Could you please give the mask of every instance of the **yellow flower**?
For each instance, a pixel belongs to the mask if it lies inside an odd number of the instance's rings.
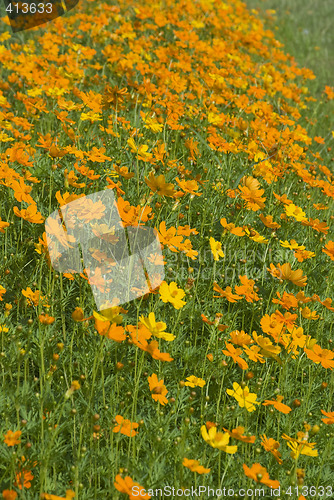
[[[304,221],[308,219],[304,216],[306,215],[301,208],[292,203],[284,207],[287,216],[293,217],[298,221]]]
[[[305,246],[299,246],[295,240],[293,238],[290,242],[286,240],[284,241],[280,240],[280,243],[283,248],[287,248],[292,250],[299,249],[305,249]]]
[[[146,177],[144,178],[146,183],[152,191],[157,193],[158,195],[162,196],[173,197],[175,193],[174,185],[171,183],[167,183],[163,174],[159,175],[160,176],[155,177],[153,173],[151,171],[148,178]]]
[[[204,424],[201,428],[201,434],[203,438],[208,444],[214,448],[216,448],[226,452],[226,453],[233,454],[238,450],[236,445],[232,446],[228,446],[230,436],[227,432],[223,433],[221,432],[217,432],[217,427],[213,426],[207,431],[206,427]]]
[[[185,385],[190,387],[194,387],[197,386],[202,387],[204,386],[206,382],[203,379],[193,376],[193,375],[186,378],[188,379],[185,379],[189,382],[185,382]]]
[[[214,238],[210,237],[210,240],[209,240],[212,253],[213,253],[214,260],[217,261],[219,260],[219,257],[223,257],[225,256],[222,250],[221,243],[215,240]]]
[[[144,123],[145,123],[144,127],[149,129],[155,133],[160,132],[163,130],[163,124],[161,124],[155,119],[151,117],[145,117],[147,118],[143,118]]]
[[[257,334],[254,330],[253,335],[253,337],[256,343],[260,346],[261,350],[260,349],[260,354],[266,357],[271,357],[280,362],[279,358],[277,356],[281,351],[281,347],[277,346],[274,345],[269,338],[265,338],[264,336],[257,335]]]
[[[233,396],[237,401],[240,407],[245,407],[247,411],[251,412],[256,409],[255,404],[259,404],[261,403],[256,401],[257,395],[249,392],[249,389],[246,385],[243,389],[238,383],[234,382],[233,385],[233,390],[229,389],[226,390],[227,394]]]
[[[290,453],[292,458],[297,460],[300,455],[304,455],[314,457],[318,456],[318,451],[314,447],[317,443],[308,443],[305,435],[302,431],[298,437],[299,439],[292,438],[285,434],[282,435],[282,438],[288,441],[287,444],[292,451]]]
[[[185,292],[181,289],[177,288],[177,284],[174,281],[169,284],[167,282],[163,281],[160,286],[159,291],[161,300],[166,303],[169,302],[173,305],[175,309],[180,309],[187,303],[181,299],[185,296]]]
[[[157,338],[161,338],[167,341],[172,341],[175,339],[175,335],[168,333],[164,331],[167,325],[163,322],[156,322],[154,312],[150,312],[148,318],[145,318],[143,315],[139,318],[141,323],[150,331],[152,335],[156,336]]]
[[[304,318],[308,319],[315,320],[319,318],[319,315],[315,312],[317,311],[312,311],[306,306],[302,309],[301,313]]]
[[[254,229],[252,228],[250,231],[245,225],[244,230],[249,238],[258,243],[268,243],[269,240],[262,236]]]
[[[138,148],[134,140],[132,137],[127,140],[128,145],[130,146],[131,150],[133,153],[137,153],[138,157],[138,159],[141,159],[145,161],[151,159],[153,155],[152,154],[147,152],[149,146],[145,145],[140,145]]]
[[[102,121],[102,119],[100,116],[100,114],[90,111],[87,113],[81,113],[80,119],[83,121],[88,120],[92,121],[90,122]]]
[[[128,311],[119,306],[114,306],[109,308],[101,310],[98,314],[95,310],[93,313],[94,318],[100,321],[108,321],[112,323],[121,324],[123,320],[121,313],[125,313]]]
[[[73,380],[71,383],[71,387],[66,391],[65,395],[65,399],[67,399],[75,392],[73,391],[79,390],[81,386],[77,380]]]

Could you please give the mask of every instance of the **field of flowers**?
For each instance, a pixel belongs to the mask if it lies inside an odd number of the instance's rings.
[[[5,500],[107,499],[190,498],[191,488],[203,488],[194,498],[258,498],[257,490],[264,490],[263,498],[333,498],[333,391],[334,233],[333,112],[334,88],[326,85],[316,99],[307,88],[316,75],[296,63],[258,17],[239,0],[123,1],[96,2],[83,0],[70,13],[39,28],[12,34],[6,18],[2,19],[0,38],[0,185],[0,334],[1,338],[0,359],[0,493]],[[160,285],[134,301],[101,310],[95,304],[86,268],[80,273],[59,273],[51,266],[45,223],[51,213],[80,198],[106,189],[113,191],[123,226],[155,227],[161,244],[165,274]],[[97,232],[104,207],[87,204],[82,223],[94,222]],[[155,490],[167,487],[176,491],[159,497]],[[94,259],[103,264],[105,255],[95,250]]]

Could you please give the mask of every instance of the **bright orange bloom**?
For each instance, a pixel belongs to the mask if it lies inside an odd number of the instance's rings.
[[[276,229],[281,227],[281,225],[275,222],[273,222],[273,218],[271,215],[265,216],[262,214],[260,214],[259,217],[265,226],[270,228],[272,229]]]
[[[27,209],[23,209],[19,210],[18,207],[14,206],[13,210],[16,216],[24,219],[29,222],[38,224],[42,224],[43,223],[45,219],[41,214],[41,213],[37,211],[37,205],[35,204],[30,204]]]
[[[6,489],[7,490],[3,490],[2,495],[4,500],[16,500],[17,496],[17,494],[14,490],[10,490]]]
[[[34,478],[33,473],[32,475],[31,471],[27,471],[23,469],[22,471],[17,473],[16,476],[16,480],[13,485],[17,486],[21,491],[23,487],[29,489],[31,486],[31,482]]]
[[[148,377],[149,386],[150,390],[152,393],[152,397],[156,402],[157,400],[160,404],[164,405],[168,403],[168,399],[165,397],[168,392],[164,383],[163,379],[159,381],[156,374],[152,374],[152,375]]]
[[[322,414],[326,416],[328,418],[323,418],[321,419],[325,424],[330,425],[334,424],[334,411],[332,412],[325,412],[325,411],[321,409]]]
[[[289,280],[294,284],[301,287],[306,286],[307,277],[303,275],[303,270],[299,269],[293,272],[289,263],[286,263],[281,266],[279,263],[276,268],[273,264],[270,264],[270,268],[266,268],[273,276],[278,278],[282,280]]]
[[[116,433],[120,432],[120,433],[125,435],[129,437],[134,437],[137,433],[138,432],[134,430],[139,427],[139,424],[123,418],[122,416],[118,415],[115,417],[116,423],[114,429],[113,427],[113,432]]]
[[[40,314],[39,317],[40,324],[41,323],[45,325],[49,325],[52,324],[55,320],[55,318],[46,314]]]
[[[265,402],[261,404],[265,405],[263,406],[273,405],[275,409],[285,414],[287,414],[292,410],[289,406],[282,403],[282,401],[284,397],[280,395],[277,395],[276,400],[265,400]]]
[[[201,196],[202,194],[203,193],[198,193],[195,191],[197,191],[199,187],[197,182],[195,181],[197,180],[192,180],[184,181],[186,180],[181,180],[177,177],[176,176],[176,181],[180,187],[185,193],[189,193],[193,196]]]
[[[225,432],[226,432],[233,438],[246,443],[254,443],[256,439],[256,436],[249,436],[243,435],[245,429],[243,426],[239,426],[231,431],[227,429],[223,428]]]
[[[304,352],[306,353],[308,358],[315,362],[317,364],[321,363],[322,366],[327,369],[328,368],[333,369],[334,367],[334,352],[330,350],[326,349],[322,349],[318,344],[315,344],[312,349],[310,349],[304,348]]]
[[[232,234],[234,234],[238,236],[242,236],[246,234],[242,228],[243,227],[237,227],[232,223],[227,223],[226,218],[222,218],[220,221],[220,223],[223,227],[225,229],[224,233],[228,231]]]
[[[259,346],[261,349],[260,353],[264,356],[267,357],[271,357],[277,360],[277,362],[279,358],[276,356],[281,352],[281,348],[278,346],[274,346],[270,339],[263,337],[265,336],[259,336],[254,330],[253,335],[253,337],[255,341]]]
[[[235,290],[238,295],[243,295],[245,298],[247,302],[253,302],[253,300],[258,301],[259,299],[258,294],[254,291],[253,286],[254,288],[255,281],[251,279],[248,279],[246,275],[244,276],[239,276],[240,282],[241,280],[242,285],[238,286],[236,284],[235,289]]]
[[[227,342],[225,342],[226,346],[226,350],[222,350],[222,351],[225,355],[230,357],[233,359],[234,363],[237,363],[240,368],[244,370],[248,369],[248,365],[246,361],[240,357],[240,354],[242,354],[242,350],[241,348],[237,348],[237,349],[231,344]]]
[[[243,297],[232,293],[232,288],[228,285],[224,291],[215,281],[213,287],[214,291],[218,292],[221,295],[215,296],[216,295],[212,296],[215,298],[224,297],[222,298],[227,298],[228,301],[233,303],[239,300]]]
[[[236,345],[245,346],[245,345],[249,345],[254,342],[253,341],[250,335],[246,334],[243,330],[240,331],[237,330],[230,332],[231,342]]]
[[[281,304],[283,308],[288,310],[292,308],[297,308],[298,306],[298,299],[292,294],[285,291],[283,293],[282,299],[280,293],[280,292],[277,291],[276,293],[279,298],[279,299],[272,298],[272,302],[275,303]]]
[[[122,220],[122,226],[124,227],[131,226],[135,226],[142,225],[153,217],[153,215],[150,216],[152,209],[150,206],[146,205],[144,208],[139,205],[135,206],[131,206],[129,202],[124,200],[120,195],[117,199],[117,208],[120,216]]]
[[[159,230],[158,233],[160,242],[164,245],[167,245],[170,250],[177,253],[177,249],[179,249],[183,239],[183,236],[178,233],[175,227],[170,227],[167,231],[165,221],[162,221],[159,226]]]
[[[265,205],[264,203],[267,198],[260,197],[264,194],[264,189],[259,189],[260,185],[256,178],[250,176],[246,176],[241,179],[241,183],[238,187],[242,198],[246,203],[246,208],[255,211],[259,210],[260,208],[263,209]]]
[[[1,220],[1,216],[0,219],[0,231],[1,233],[5,233],[5,230],[4,229],[10,226],[10,223],[6,222]]]
[[[199,474],[209,473],[211,469],[205,468],[201,465],[200,465],[198,460],[193,460],[185,458],[184,459],[182,465],[183,465],[188,468],[193,472],[197,472]]]
[[[7,445],[8,446],[14,446],[20,443],[19,437],[20,437],[22,433],[20,430],[13,432],[10,430],[8,430],[5,436],[4,441]]]
[[[277,480],[272,480],[269,478],[269,474],[266,469],[266,468],[261,466],[261,464],[257,463],[254,463],[250,469],[246,464],[243,464],[243,468],[246,476],[252,479],[258,483],[262,483],[272,488],[277,489],[280,485],[279,481]]]
[[[258,345],[249,347],[246,345],[245,347],[244,345],[244,350],[245,354],[249,357],[249,359],[255,362],[259,361],[261,364],[265,363],[265,360],[262,354],[260,353],[261,349]]]
[[[311,227],[313,229],[326,235],[328,232],[329,226],[326,225],[326,222],[320,222],[319,219],[314,219],[310,218],[309,221],[305,220],[306,221],[302,221],[302,225]]]
[[[272,438],[267,438],[265,434],[264,433],[261,437],[261,444],[264,448],[265,450],[270,452],[275,458],[278,463],[282,465],[283,461],[281,458],[281,454],[278,450],[280,443]]]
[[[75,497],[75,492],[72,490],[66,490],[66,495],[65,497],[61,497],[56,495],[45,493],[43,494],[42,498],[45,500],[70,500]]]
[[[330,242],[329,240],[323,249],[322,247],[322,252],[326,253],[331,259],[332,260],[334,260],[334,242],[330,240]]]
[[[141,491],[145,489],[138,483],[133,481],[130,476],[127,476],[123,479],[121,475],[116,475],[114,485],[117,490],[128,495],[130,500],[147,500],[152,497],[147,493],[141,493]],[[137,491],[139,491],[139,495],[137,492],[133,492],[133,487],[137,485]]]
[[[144,178],[146,183],[150,188],[151,190],[161,196],[174,197],[175,193],[174,185],[171,183],[166,183],[164,175],[162,174],[156,177],[154,175],[152,171],[147,179],[147,177]]]

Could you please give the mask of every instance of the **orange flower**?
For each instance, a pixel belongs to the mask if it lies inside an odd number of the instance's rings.
[[[290,308],[294,308],[293,309],[298,307],[298,299],[292,294],[284,291],[283,294],[282,299],[280,293],[280,292],[277,291],[276,293],[279,298],[280,299],[277,299],[273,298],[272,301],[273,303],[277,303],[281,305],[285,309],[289,310]]]
[[[3,297],[2,296],[6,293],[6,289],[0,285],[0,301],[3,301]]]
[[[168,399],[165,397],[168,392],[168,391],[163,383],[163,379],[159,381],[156,374],[152,374],[152,375],[148,377],[149,386],[150,390],[152,393],[152,397],[156,402],[157,400],[160,404],[164,405],[168,403]]]
[[[78,307],[76,307],[74,311],[73,311],[71,315],[73,320],[76,321],[81,321],[84,317],[84,313],[82,308]]]
[[[249,357],[249,359],[255,362],[260,361],[262,364],[265,363],[265,360],[262,354],[260,353],[261,349],[259,346],[254,346],[256,345],[249,347],[248,346],[244,346],[244,350],[245,354]]]
[[[14,490],[10,490],[6,489],[8,490],[3,490],[2,495],[4,500],[15,500],[17,498],[17,494]]]
[[[222,350],[222,351],[225,355],[230,357],[233,359],[234,363],[237,363],[240,368],[244,370],[248,369],[248,365],[246,361],[241,358],[240,355],[242,353],[242,349],[241,348],[237,348],[237,349],[231,344],[227,342],[225,342],[227,350]]]
[[[231,342],[236,345],[245,346],[245,345],[249,345],[254,342],[253,341],[250,335],[246,334],[243,330],[240,331],[237,330],[230,332]]]
[[[285,414],[287,414],[292,410],[289,406],[282,403],[284,396],[278,395],[277,394],[276,400],[265,400],[265,402],[261,404],[265,405],[263,406],[273,405],[275,409]]]
[[[199,474],[209,473],[211,469],[205,468],[201,465],[200,465],[198,460],[193,460],[185,458],[184,459],[182,465],[183,465],[188,468],[193,472],[197,472]]]
[[[114,170],[121,176],[126,179],[128,179],[133,178],[135,174],[133,172],[129,172],[127,167],[126,166],[120,167],[118,165],[114,165]]]
[[[113,429],[113,432],[116,433],[120,432],[120,433],[129,437],[135,436],[138,432],[134,430],[139,427],[139,424],[123,418],[122,416],[118,415],[115,418],[117,423]]]
[[[19,210],[18,207],[14,206],[13,208],[14,214],[18,217],[25,219],[26,221],[38,224],[42,224],[43,223],[45,219],[41,214],[41,213],[37,211],[37,205],[35,204],[30,204],[27,209],[23,209]]]
[[[164,175],[162,174],[156,177],[154,175],[152,171],[147,179],[147,177],[144,178],[146,183],[150,188],[151,190],[161,196],[173,197],[175,195],[175,191],[174,186],[172,183],[166,183]]]
[[[332,412],[325,412],[325,411],[321,409],[322,414],[326,416],[328,418],[323,418],[321,419],[325,424],[330,425],[334,424],[334,411]]]
[[[322,252],[326,253],[329,257],[330,255],[331,260],[334,260],[334,242],[330,240],[331,241],[328,241],[324,248],[323,247]]]
[[[282,465],[283,461],[281,458],[281,453],[277,451],[280,445],[280,443],[272,438],[267,438],[265,434],[264,433],[261,437],[261,445],[263,446],[265,450],[270,452],[275,458],[278,463]]]
[[[40,324],[41,323],[45,325],[49,325],[52,324],[55,320],[55,318],[46,314],[40,314],[39,317]]]
[[[231,431],[230,431],[227,429],[223,428],[225,432],[227,432],[231,437],[243,442],[248,443],[254,443],[256,439],[256,436],[249,436],[243,435],[245,428],[241,426],[239,426]]]
[[[197,180],[192,180],[184,181],[186,180],[181,180],[177,177],[176,176],[176,181],[180,187],[185,193],[189,193],[193,196],[201,196],[202,194],[203,193],[198,193],[195,191],[197,191],[199,187],[197,182],[195,181]]]
[[[264,203],[266,199],[261,197],[264,192],[264,189],[259,189],[260,185],[258,181],[254,177],[250,176],[246,176],[241,179],[242,184],[239,185],[238,188],[241,194],[242,199],[246,201],[246,208],[255,211],[259,210],[261,208],[263,209],[265,205]]]
[[[228,231],[232,234],[234,234],[238,236],[242,236],[246,234],[242,228],[243,227],[237,227],[232,223],[227,223],[226,218],[222,218],[220,221],[220,223],[223,227],[225,230],[223,234],[227,232]]]
[[[17,473],[16,476],[16,480],[13,485],[17,486],[21,491],[23,487],[28,489],[32,486],[30,481],[34,479],[34,477],[31,471],[27,471],[23,469],[22,471]]]
[[[309,221],[305,220],[306,221],[302,221],[302,225],[311,227],[312,228],[318,232],[320,232],[326,235],[328,232],[329,226],[326,225],[326,222],[320,222],[319,219],[314,219],[310,218]]]
[[[4,441],[7,445],[8,446],[14,446],[20,443],[19,437],[20,437],[22,433],[20,430],[13,432],[10,430],[8,430],[5,436]]]
[[[281,266],[279,263],[276,268],[273,264],[270,264],[270,268],[266,268],[273,276],[278,278],[282,280],[289,280],[294,284],[301,287],[306,286],[307,277],[303,275],[303,270],[299,269],[293,272],[289,263],[286,263]]]
[[[138,483],[133,481],[130,476],[127,476],[123,479],[121,475],[116,475],[114,485],[119,492],[127,494],[129,496],[129,500],[147,500],[151,498],[151,497],[142,486]],[[137,491],[133,492],[135,486]]]
[[[178,233],[175,227],[170,227],[167,231],[165,221],[162,221],[159,226],[159,230],[158,233],[160,242],[164,245],[167,245],[170,250],[174,252],[177,252],[177,250],[180,246],[182,242],[183,238],[183,236]]]
[[[259,336],[254,330],[253,335],[253,337],[255,341],[259,346],[261,350],[260,352],[263,356],[267,357],[271,357],[275,359],[276,361],[280,361],[277,355],[281,352],[281,348],[278,346],[274,346],[270,339],[263,337],[265,336]]]
[[[65,497],[61,497],[56,495],[45,493],[43,494],[41,498],[42,498],[45,500],[70,500],[75,497],[75,492],[72,490],[66,490],[66,495]]]
[[[332,370],[334,367],[334,352],[330,350],[326,349],[322,349],[318,344],[315,344],[312,349],[310,349],[304,348],[304,352],[306,353],[308,358],[315,362],[317,364],[321,363],[321,364],[325,369],[329,368]]]
[[[253,300],[258,301],[259,299],[258,295],[256,293],[253,288],[255,283],[255,281],[251,279],[248,279],[246,275],[244,276],[239,276],[240,282],[241,280],[242,285],[239,286],[235,286],[235,290],[238,295],[243,295],[245,298],[247,302],[253,302]]]
[[[252,479],[258,483],[262,483],[272,488],[277,489],[280,485],[279,481],[277,480],[272,480],[269,478],[269,474],[266,469],[266,468],[261,466],[261,464],[257,463],[254,463],[250,469],[246,464],[243,464],[243,468],[246,476]]]
[[[274,229],[276,229],[281,227],[281,225],[275,222],[273,222],[273,218],[271,215],[265,216],[262,214],[260,214],[259,217],[265,226]]]
[[[232,293],[232,288],[228,285],[224,291],[215,281],[213,287],[214,291],[218,292],[221,295],[215,296],[216,295],[212,296],[215,298],[224,297],[222,298],[227,298],[228,301],[233,303],[239,300],[243,297]]]
[[[117,208],[123,224],[123,227],[132,226],[136,226],[141,225],[148,221],[148,220],[154,216],[148,217],[152,211],[151,207],[147,205],[144,208],[139,205],[135,206],[131,206],[129,202],[124,200],[120,195],[117,200]]]
[[[10,226],[11,225],[7,222],[3,221],[2,220],[0,216],[0,231],[1,233],[5,233],[4,229]],[[5,490],[8,491],[10,490]]]

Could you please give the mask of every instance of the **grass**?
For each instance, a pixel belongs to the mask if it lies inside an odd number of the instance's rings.
[[[265,498],[271,498],[270,488],[280,488],[280,496],[331,498],[333,461],[332,400],[334,390],[332,337],[333,253],[333,90],[327,77],[332,69],[323,65],[315,80],[313,41],[302,44],[305,33],[294,28],[297,16],[283,20],[273,33],[240,2],[143,2],[138,4],[82,1],[68,14],[40,28],[14,34],[2,23],[0,62],[4,79],[0,83],[1,124],[0,167],[1,221],[0,306],[1,346],[0,359],[1,393],[0,491],[6,500],[74,498],[89,500],[158,497],[154,489],[174,487],[176,497],[189,488],[213,488],[215,497],[257,498],[256,489],[263,489]],[[50,214],[68,203],[108,188],[114,193],[124,226],[140,224],[157,229],[165,265],[158,287],[128,303],[99,312],[87,276],[90,272],[59,272],[48,251],[45,223]],[[99,206],[89,208],[86,199],[78,219],[92,230],[98,231]],[[325,27],[317,44],[323,48],[332,35]],[[102,255],[93,250],[95,260],[103,266]],[[136,494],[136,483],[150,493]],[[198,498],[210,498],[208,491],[201,489]]]

